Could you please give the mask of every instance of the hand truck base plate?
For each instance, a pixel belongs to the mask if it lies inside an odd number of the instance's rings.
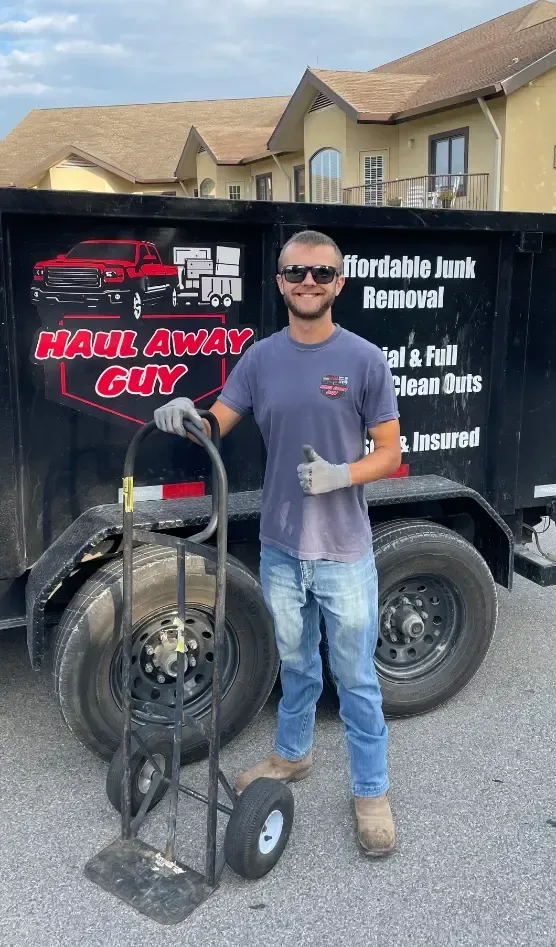
[[[118,897],[144,915],[161,924],[176,924],[186,919],[213,891],[206,883],[203,875],[179,862],[168,863],[161,852],[136,837],[126,840],[118,839],[91,859],[85,867],[85,873],[88,878],[106,891]]]

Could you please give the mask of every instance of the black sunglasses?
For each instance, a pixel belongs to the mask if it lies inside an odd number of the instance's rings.
[[[341,275],[339,270],[332,266],[328,265],[318,265],[314,266],[300,265],[293,264],[283,267],[280,273],[288,283],[302,283],[310,272],[315,283],[320,284],[329,284],[333,281],[335,277]]]

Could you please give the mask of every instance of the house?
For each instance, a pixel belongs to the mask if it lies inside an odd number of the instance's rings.
[[[540,0],[396,61],[365,72],[307,69],[291,97],[32,111],[0,144],[0,185],[187,195],[236,199],[287,200],[420,207],[556,211],[556,2]]]
[[[277,166],[267,149],[267,142],[288,102],[288,96],[214,101],[200,101],[122,106],[107,106],[34,110],[0,142],[0,186],[145,194],[168,194],[193,197],[198,192],[204,196],[244,197],[245,181]],[[282,187],[278,179],[271,197],[282,200],[289,199],[285,176]],[[193,163],[188,160],[187,142],[204,142],[203,135],[209,144],[195,144]]]

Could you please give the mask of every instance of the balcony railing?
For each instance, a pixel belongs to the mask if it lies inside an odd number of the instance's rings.
[[[487,211],[488,207],[488,198],[489,176],[487,172],[479,174],[429,175],[374,183],[343,189],[343,204],[378,207],[396,207],[477,210]]]

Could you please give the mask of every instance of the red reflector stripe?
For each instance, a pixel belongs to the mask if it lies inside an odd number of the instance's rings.
[[[189,482],[191,483],[169,484],[162,485],[162,499],[175,499],[191,497],[199,497],[205,495],[205,484],[202,482]]]
[[[399,478],[403,478],[408,477],[410,473],[410,469],[408,464],[402,464],[394,473],[390,475],[389,479]]]

